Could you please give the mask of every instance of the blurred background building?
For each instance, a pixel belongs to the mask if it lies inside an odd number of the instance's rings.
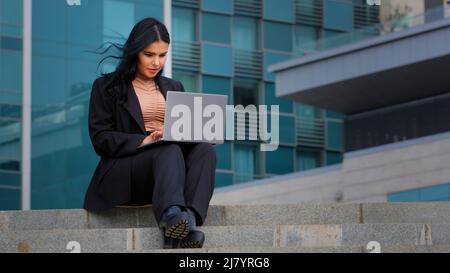
[[[331,59],[338,50],[354,50],[363,43],[444,22],[450,17],[447,0],[382,0],[379,6],[376,1],[354,0],[89,0],[0,0],[0,209],[81,208],[85,190],[98,160],[92,148],[87,131],[88,102],[92,83],[101,73],[113,70],[115,63],[109,59],[99,68],[100,55],[91,52],[106,42],[123,43],[135,23],[146,17],[154,17],[171,26],[171,59],[166,68],[167,75],[182,81],[187,91],[224,94],[228,95],[230,104],[280,105],[280,147],[274,152],[261,152],[257,141],[235,141],[216,146],[218,161],[216,174],[217,202],[285,202],[363,200],[359,189],[352,197],[343,190],[343,153],[445,132],[448,128],[443,118],[440,126],[429,125],[430,117],[416,125],[419,131],[414,134],[403,134],[399,125],[408,126],[402,119],[412,113],[399,109],[397,119],[371,111],[411,101],[418,101],[424,98],[445,93],[437,90],[429,92],[424,88],[418,96],[388,97],[392,93],[404,94],[392,88],[382,93],[385,97],[364,97],[369,107],[359,100],[347,101],[348,107],[332,101],[334,89],[339,90],[340,101],[358,97],[357,87],[368,82],[361,79],[349,82],[351,88],[342,87],[343,78],[331,80],[345,65],[331,66],[317,60]],[[441,59],[420,69],[439,69],[438,78],[444,73],[448,59]],[[282,71],[292,71],[309,63],[306,73],[285,79]],[[315,86],[300,85],[292,80],[304,77],[322,80]],[[371,133],[380,129],[395,130],[387,137],[374,139]],[[409,183],[404,189],[419,192],[421,183]],[[383,82],[383,73],[371,77],[371,83]],[[379,62],[389,61],[395,56],[377,55]],[[363,59],[355,58],[346,68],[356,67]],[[30,95],[31,114],[22,105]],[[447,190],[446,198],[450,199],[450,184],[439,184]],[[411,74],[407,73],[396,79],[407,81]],[[393,42],[376,40],[372,45]],[[436,104],[425,104],[437,110]],[[372,200],[383,200],[378,196]],[[444,62],[442,66],[432,66]]]

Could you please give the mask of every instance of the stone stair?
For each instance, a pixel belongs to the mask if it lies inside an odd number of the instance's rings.
[[[64,210],[0,211],[0,252],[71,252],[71,250],[85,252],[150,252],[249,253],[272,253],[284,252],[299,253],[348,252],[352,253],[371,252],[450,252],[450,202],[436,202],[434,203],[417,203],[317,204],[307,203],[295,205],[257,205],[211,206],[205,224],[201,229],[206,233],[206,240],[203,249],[184,249],[168,250],[162,249],[162,235],[155,222],[152,208],[117,208],[104,213],[89,213],[81,209]]]

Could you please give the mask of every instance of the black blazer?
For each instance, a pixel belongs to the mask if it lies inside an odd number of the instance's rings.
[[[93,175],[85,196],[84,205],[85,210],[96,211],[108,209],[120,204],[130,201],[131,167],[131,156],[137,153],[137,148],[142,142],[146,135],[143,118],[141,112],[140,105],[131,83],[129,84],[127,92],[127,103],[122,103],[112,98],[105,89],[106,77],[100,77],[94,81],[90,99],[88,121],[90,138],[95,151],[101,158]],[[181,91],[185,91],[181,82],[160,76],[159,87],[165,99],[168,90]]]

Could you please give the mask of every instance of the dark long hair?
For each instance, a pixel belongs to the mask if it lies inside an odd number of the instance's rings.
[[[127,98],[127,88],[134,78],[137,71],[138,54],[150,44],[156,41],[162,41],[170,44],[170,36],[164,24],[153,18],[145,18],[136,24],[133,28],[128,38],[123,46],[111,42],[109,47],[100,54],[102,54],[106,52],[113,47],[117,49],[122,53],[120,57],[114,56],[108,56],[100,60],[99,67],[105,59],[110,58],[119,59],[120,61],[114,72],[106,74],[103,74],[107,80],[105,87],[109,94],[121,102],[126,102]],[[155,77],[155,82],[158,84],[163,70],[161,70]]]

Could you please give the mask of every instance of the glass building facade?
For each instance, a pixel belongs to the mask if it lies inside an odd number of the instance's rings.
[[[228,95],[230,104],[280,105],[280,147],[274,152],[260,152],[258,141],[228,141],[216,147],[218,158],[215,186],[220,187],[272,176],[316,168],[341,162],[343,150],[343,115],[277,98],[275,94],[275,76],[267,71],[268,65],[338,45],[340,39],[323,39],[376,23],[378,10],[359,1],[327,0],[169,0],[172,12],[171,18],[164,18],[164,0],[33,0],[31,7],[32,18],[31,93],[31,152],[30,156],[31,174],[31,209],[60,208],[78,208],[82,206],[84,194],[98,160],[90,141],[87,129],[88,104],[92,83],[101,73],[114,70],[114,62],[108,61],[98,68],[101,57],[93,52],[106,42],[124,42],[134,24],[145,17],[154,17],[162,21],[171,21],[172,53],[172,77],[183,82],[187,91],[223,94]],[[0,0],[0,209],[21,209],[22,157],[22,92],[23,0]]]

